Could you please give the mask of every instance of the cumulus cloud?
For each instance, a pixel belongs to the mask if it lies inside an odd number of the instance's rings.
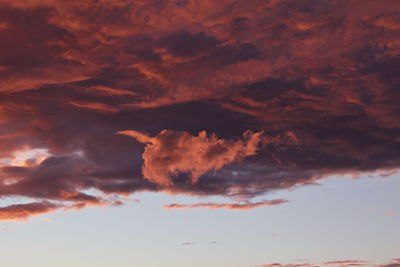
[[[193,136],[186,132],[176,132],[168,130],[164,130],[153,138],[138,132],[130,130],[117,132],[119,134],[128,135],[147,145],[143,154],[144,164],[142,169],[143,177],[154,183],[165,186],[170,186],[173,182],[173,177],[179,176],[179,173],[189,173],[191,177],[191,182],[196,183],[201,176],[208,171],[217,170],[230,163],[240,161],[245,158],[256,154],[259,145],[264,139],[261,132],[246,131],[243,135],[243,140],[230,140],[218,139],[215,134],[207,135],[206,131],[202,131],[197,136]]]

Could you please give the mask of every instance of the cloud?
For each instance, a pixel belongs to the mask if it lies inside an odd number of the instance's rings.
[[[216,135],[210,135],[209,137],[205,131],[200,132],[197,136],[193,136],[186,132],[177,132],[166,130],[161,131],[157,136],[152,138],[135,131],[129,130],[117,132],[119,134],[127,135],[137,139],[139,142],[147,144],[143,154],[144,164],[142,169],[143,177],[154,183],[165,186],[170,186],[173,182],[173,178],[179,175],[179,173],[189,173],[191,177],[191,182],[196,183],[201,176],[208,171],[213,170],[215,171],[230,163],[240,161],[245,158],[256,154],[259,143],[263,142],[262,132],[253,133],[252,131],[246,131],[243,135],[244,140],[228,140],[218,139]]]
[[[391,262],[384,264],[378,266],[380,267],[399,267],[400,265],[400,258],[394,258],[396,259],[392,259]]]
[[[40,214],[51,212],[57,210],[61,206],[48,202],[45,201],[41,202],[36,202],[25,204],[18,204],[0,208],[0,221],[21,221],[28,220],[28,218],[32,216],[36,216]]]
[[[15,228],[5,227],[1,228],[0,227],[0,231],[15,231]]]
[[[270,206],[277,206],[285,203],[289,201],[286,200],[278,199],[276,200],[264,201],[252,203],[233,203],[229,204],[207,203],[185,204],[174,204],[164,205],[163,208],[166,209],[191,209],[195,208],[206,209],[218,209],[241,210],[250,210],[256,208]]]
[[[203,196],[239,197],[251,203],[253,198],[274,191],[312,184],[323,178],[335,175],[361,176],[373,173],[397,172],[400,166],[400,94],[398,90],[400,83],[399,1],[379,1],[365,0],[363,6],[353,1],[192,1],[97,1],[95,5],[90,1],[7,1],[0,2],[0,174],[0,197],[29,197],[36,203],[59,203],[62,207],[112,204],[135,192],[146,191]],[[12,158],[37,149],[47,152],[18,160]]]
[[[317,265],[307,264],[309,263],[303,264],[283,264],[277,263],[271,263],[273,264],[259,265],[256,266],[263,267],[317,267]]]
[[[159,46],[167,48],[167,52],[174,56],[187,57],[193,57],[198,55],[202,53],[206,53],[210,51],[215,50],[220,41],[216,38],[212,36],[208,36],[203,32],[192,34],[188,32],[175,32],[161,38],[159,42]]]
[[[183,246],[188,246],[195,245],[195,243],[193,242],[184,242],[180,244]]]
[[[345,266],[365,266],[370,263],[369,262],[360,260],[341,260],[337,261],[332,261],[322,263],[325,265]]]
[[[71,101],[70,104],[80,108],[83,108],[95,110],[101,112],[106,112],[104,113],[113,112],[117,112],[118,110],[117,108],[113,108],[113,107],[106,105],[102,103],[81,102],[77,102]]]
[[[386,263],[382,264],[377,263],[373,261],[357,260],[343,260],[329,261],[316,264],[317,263],[311,263],[289,264],[284,264],[276,263],[260,265],[256,265],[256,266],[267,267],[305,267],[312,266],[316,267],[323,266],[329,267],[328,266],[346,267],[355,266],[367,267],[371,266],[380,267],[395,267],[399,266],[398,262],[400,261],[397,259],[392,259],[392,260]]]

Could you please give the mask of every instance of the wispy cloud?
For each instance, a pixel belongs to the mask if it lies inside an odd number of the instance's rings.
[[[206,209],[219,209],[242,210],[250,210],[256,208],[269,206],[277,206],[285,203],[288,202],[287,200],[279,199],[275,200],[273,200],[257,202],[251,203],[252,202],[238,203],[230,203],[226,204],[212,203],[206,203],[184,204],[174,204],[164,205],[163,208],[166,209],[191,209],[195,208]]]
[[[11,227],[2,227],[1,229],[0,227],[0,231],[15,231],[15,228]]]
[[[305,260],[299,260],[303,262],[304,263],[294,264],[286,264],[276,263],[260,265],[255,266],[266,267],[318,267],[322,266],[329,267],[329,266],[344,267],[358,266],[363,267],[396,267],[400,266],[400,259],[392,259],[385,263],[380,263],[369,260],[339,260],[329,261],[318,263],[312,262],[308,262]]]
[[[319,263],[312,262],[308,262],[305,260],[298,260],[304,263],[294,264],[287,264],[275,263],[269,264],[257,265],[255,266],[264,267],[318,267],[322,266],[329,267],[327,266],[346,267],[356,266],[365,267],[399,267],[400,265],[400,259],[394,259],[390,260],[385,263],[380,263],[369,260],[341,260],[327,261]]]
[[[191,242],[184,242],[180,244],[183,246],[189,246],[194,245],[197,243]]]

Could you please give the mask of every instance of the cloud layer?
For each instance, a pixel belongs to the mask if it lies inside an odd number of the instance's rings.
[[[20,220],[39,213],[53,211],[58,207],[119,204],[124,196],[140,191],[168,192],[203,196],[214,195],[250,199],[271,191],[309,184],[331,175],[355,175],[396,171],[400,165],[400,41],[399,0],[389,0],[344,1],[285,0],[207,1],[187,0],[165,1],[112,1],[0,0],[0,198],[26,197],[33,199],[29,207],[17,202],[1,208],[2,218]]]

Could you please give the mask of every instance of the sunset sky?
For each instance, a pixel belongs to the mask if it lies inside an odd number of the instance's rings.
[[[400,0],[52,0],[0,0],[0,267],[84,267],[88,266],[147,267],[308,267],[315,266],[348,267],[353,266],[400,267]]]

